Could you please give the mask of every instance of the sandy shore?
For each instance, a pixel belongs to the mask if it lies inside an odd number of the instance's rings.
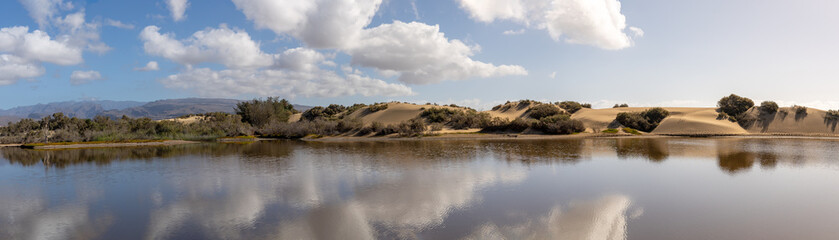
[[[561,139],[611,138],[682,138],[686,137],[707,138],[744,138],[777,139],[814,139],[839,140],[839,135],[817,134],[696,134],[692,135],[688,134],[675,134],[671,135],[659,134],[646,134],[642,135],[620,134],[582,133],[570,135],[550,135],[528,134],[448,134],[432,136],[414,137],[391,137],[387,136],[377,137],[350,137],[340,136],[334,137],[304,138],[300,140],[312,142],[359,142],[382,141],[424,141],[447,140],[538,140]]]
[[[53,145],[33,146],[29,147],[25,146],[22,146],[26,148],[37,149],[63,149],[86,148],[99,148],[122,147],[128,147],[151,146],[164,146],[185,144],[198,143],[193,141],[175,140],[165,140],[167,141],[151,142],[133,142],[123,143],[81,143],[77,144],[57,145]]]

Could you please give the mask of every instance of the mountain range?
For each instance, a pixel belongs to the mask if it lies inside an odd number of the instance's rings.
[[[85,118],[92,118],[99,115],[117,118],[124,116],[135,118],[146,117],[156,120],[173,118],[185,115],[212,112],[222,112],[233,113],[235,106],[242,100],[211,98],[187,98],[183,99],[169,99],[150,102],[97,100],[98,101],[67,101],[16,107],[6,110],[0,109],[0,125],[4,125],[9,122],[17,121],[24,118],[39,119],[57,112],[61,112],[70,117]],[[295,109],[304,111],[312,107],[301,105],[294,105]]]

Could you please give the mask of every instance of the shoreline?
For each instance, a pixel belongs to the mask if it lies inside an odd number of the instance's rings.
[[[604,138],[736,138],[759,139],[805,139],[828,140],[839,140],[839,135],[813,134],[645,134],[641,135],[621,134],[584,133],[568,135],[550,135],[528,134],[447,134],[431,136],[413,137],[390,137],[386,136],[376,137],[335,136],[331,137],[309,138],[302,138],[298,140],[309,142],[376,142],[399,141],[424,141],[447,140],[540,140],[563,139],[581,139]]]
[[[104,148],[127,147],[159,146],[168,146],[177,145],[199,143],[195,141],[177,140],[163,140],[165,141],[141,142],[127,142],[119,143],[121,142],[103,143],[79,143],[67,144],[45,145],[35,145],[17,144],[13,144],[19,147],[28,149],[43,150],[69,149],[88,148]]]
[[[459,140],[535,140],[613,138],[733,138],[756,139],[800,139],[823,140],[839,140],[839,135],[817,134],[644,134],[640,135],[622,134],[584,133],[566,135],[515,134],[477,133],[455,133],[416,137],[404,137],[382,136],[377,137],[363,136],[331,136],[314,138],[308,137],[297,139],[289,139],[307,142],[381,142],[404,141],[436,141]],[[87,148],[143,147],[154,146],[167,146],[200,143],[199,141],[175,140],[166,140],[162,141],[144,142],[81,143],[46,145],[8,144],[0,144],[0,148],[7,147],[15,147],[38,150],[53,150]],[[263,138],[251,138],[247,139],[239,139],[232,141],[213,141],[219,143],[251,143],[261,141],[278,141],[287,139]]]

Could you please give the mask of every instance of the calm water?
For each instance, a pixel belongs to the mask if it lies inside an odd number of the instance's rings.
[[[601,139],[530,141],[411,141],[348,143],[262,142],[250,144],[205,144],[150,148],[97,149],[42,151],[3,148],[0,157],[0,239],[527,239],[837,239],[839,229],[839,141],[794,139]]]

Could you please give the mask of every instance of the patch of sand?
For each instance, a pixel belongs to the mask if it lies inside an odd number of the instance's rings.
[[[207,117],[203,116],[190,116],[186,118],[177,118],[158,120],[161,121],[173,121],[185,124],[189,124],[193,123],[198,122],[205,119]]]
[[[302,117],[302,113],[296,113],[294,114],[293,114],[289,117],[288,122],[295,122],[300,121],[300,120]]]

